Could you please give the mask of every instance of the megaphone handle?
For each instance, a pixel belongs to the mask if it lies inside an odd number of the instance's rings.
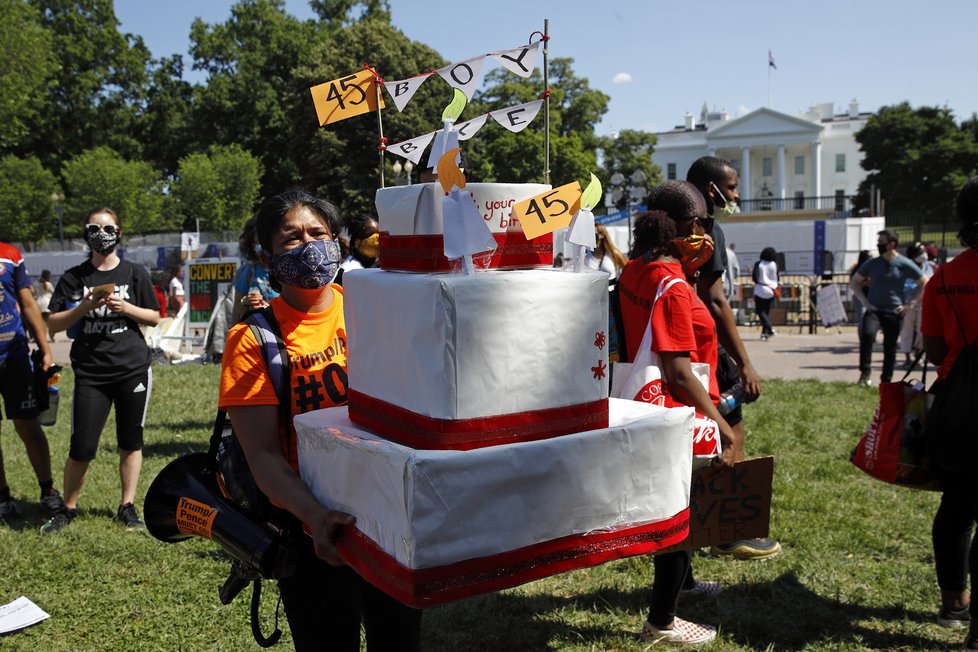
[[[262,635],[259,619],[259,607],[261,591],[261,579],[254,579],[254,585],[251,604],[251,624],[253,636],[258,644],[264,648],[268,648],[276,644],[281,636],[282,632],[278,626],[279,612],[279,607],[281,603],[281,595],[276,606],[275,617],[275,629],[267,639]]]

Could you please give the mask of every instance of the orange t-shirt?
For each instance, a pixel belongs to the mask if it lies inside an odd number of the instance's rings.
[[[342,288],[333,285],[334,301],[328,309],[320,313],[305,313],[293,309],[280,297],[272,299],[270,303],[280,328],[290,362],[290,378],[291,416],[322,408],[336,407],[347,403],[347,338],[345,328]],[[223,359],[219,404],[220,409],[239,406],[279,405],[279,400],[262,355],[262,351],[250,327],[240,322],[229,331]],[[282,427],[279,434],[283,452],[292,467],[299,473],[295,431],[290,417],[288,429]]]

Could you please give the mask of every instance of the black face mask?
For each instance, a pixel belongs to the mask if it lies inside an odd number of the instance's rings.
[[[879,254],[881,255],[885,254],[888,250],[888,244],[878,244],[877,247]]]

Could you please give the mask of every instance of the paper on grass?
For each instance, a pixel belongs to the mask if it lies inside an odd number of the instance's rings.
[[[50,616],[24,595],[9,604],[0,606],[0,635],[19,630],[38,623],[50,617]]]

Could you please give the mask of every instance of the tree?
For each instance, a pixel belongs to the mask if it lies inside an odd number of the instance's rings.
[[[323,127],[319,126],[308,87],[363,70],[364,63],[369,63],[387,80],[403,79],[444,66],[447,62],[426,45],[412,41],[382,18],[369,17],[336,30],[334,34],[314,47],[296,70],[289,97],[290,140],[296,167],[301,171],[300,182],[306,188],[336,202],[345,214],[374,211],[373,202],[375,191],[379,184],[376,114],[365,114]],[[436,74],[423,83],[403,112],[398,112],[391,102],[383,112],[384,131],[389,143],[395,143],[428,133],[441,127],[441,114],[454,92]],[[397,158],[386,156],[388,166]]]
[[[658,138],[653,133],[636,130],[624,129],[618,133],[616,137],[602,138],[602,172],[598,175],[606,191],[610,186],[610,178],[613,173],[619,172],[628,177],[636,170],[640,170],[648,177],[644,187],[649,190],[662,182],[661,173],[661,168],[652,162],[652,153]]]
[[[148,163],[141,161],[128,161],[108,147],[100,147],[83,152],[64,164],[63,175],[66,189],[65,214],[65,224],[80,225],[85,216],[93,209],[104,206],[112,209],[120,216],[125,232],[132,234],[155,232],[176,228],[178,224],[163,221],[163,198],[159,173]]]
[[[54,174],[44,168],[36,156],[23,159],[11,155],[0,158],[0,230],[4,240],[21,242],[30,247],[35,247],[39,243],[57,234],[57,222],[51,197],[58,189],[57,181]]]
[[[43,99],[51,80],[57,69],[57,64],[52,51],[51,35],[39,22],[38,12],[24,0],[0,0],[0,150],[7,150],[16,145],[27,135],[29,121],[35,117],[43,107]]]
[[[921,107],[914,110],[907,101],[894,106],[882,107],[855,136],[864,154],[862,165],[869,173],[858,189],[861,195],[868,196],[872,187],[879,189],[886,203],[888,213],[901,211],[915,214],[921,223],[941,223],[951,214],[954,198],[961,185],[974,174],[978,163],[978,144],[970,134],[958,128],[950,109],[942,107]]]
[[[550,145],[551,183],[561,185],[577,180],[587,183],[591,172],[599,173],[596,152],[602,141],[596,136],[594,127],[606,111],[609,99],[604,93],[591,89],[586,79],[576,76],[572,69],[573,59],[557,58],[550,62]],[[520,133],[514,134],[496,125],[487,125],[473,139],[466,141],[468,164],[474,179],[489,181],[543,182],[543,151],[544,117],[542,113]],[[493,110],[531,101],[542,96],[544,91],[542,74],[537,68],[528,79],[518,77],[501,67],[486,74],[486,88],[474,98],[473,106],[463,115],[462,120]]]
[[[137,139],[142,146],[142,158],[150,162],[166,176],[175,175],[181,157],[196,147],[193,119],[194,87],[183,79],[183,61],[180,55],[173,56],[153,61],[150,67],[150,90],[147,101],[137,116],[134,127]]]
[[[23,142],[27,150],[39,157],[49,169],[60,169],[63,162],[85,150],[103,145],[111,147],[129,158],[139,158],[141,146],[134,136],[133,123],[147,88],[146,68],[151,56],[140,38],[118,32],[119,23],[115,15],[112,0],[30,0],[39,13],[40,22],[52,35],[52,49],[60,65],[54,83],[48,87],[44,108],[30,123],[30,137]]]
[[[232,7],[230,19],[223,24],[209,25],[197,18],[191,27],[191,53],[194,59],[193,67],[208,74],[207,85],[198,88],[193,116],[197,143],[204,146],[211,144],[228,145],[237,144],[260,156],[265,172],[262,182],[262,194],[275,194],[298,183],[301,175],[291,156],[296,145],[290,141],[289,102],[295,100],[288,87],[301,54],[316,45],[316,27],[311,21],[302,22],[286,13],[282,0],[242,0]]]
[[[261,167],[259,160],[239,146],[212,146],[206,154],[200,153],[191,154],[180,160],[178,173],[171,189],[171,213],[175,222],[184,223],[199,223],[205,230],[237,230],[253,213],[260,189]]]
[[[348,26],[364,18],[377,19],[390,23],[390,5],[389,0],[310,0],[309,5],[329,31]]]

